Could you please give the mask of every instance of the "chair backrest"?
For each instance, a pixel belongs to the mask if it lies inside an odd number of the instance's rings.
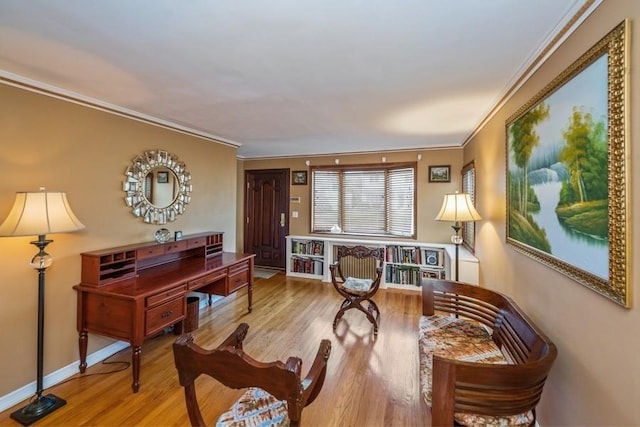
[[[289,357],[285,363],[278,361],[266,363],[260,362],[252,358],[243,351],[242,344],[248,330],[248,325],[243,323],[214,350],[206,350],[194,343],[191,335],[187,334],[180,336],[173,345],[174,358],[180,383],[185,389],[185,398],[190,420],[193,425],[206,425],[202,416],[196,394],[194,380],[202,374],[206,374],[219,381],[226,386],[236,389],[258,387],[272,395],[277,399],[287,401],[289,417],[292,425],[297,425],[300,420],[302,409],[316,398],[322,387],[326,373],[326,366],[331,350],[330,340],[322,340],[312,366],[303,381],[301,377],[301,358]]]
[[[352,277],[375,280],[378,275],[377,269],[381,268],[384,258],[384,248],[371,248],[363,246],[334,246],[334,258],[338,263],[338,272],[341,278]]]

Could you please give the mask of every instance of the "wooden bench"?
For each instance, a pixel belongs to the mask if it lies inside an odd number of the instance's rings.
[[[535,408],[540,399],[546,379],[557,353],[556,347],[519,308],[510,298],[497,292],[463,283],[442,280],[422,279],[423,315],[420,320],[419,334],[421,391],[426,403],[431,409],[433,426],[460,424],[469,425],[534,425],[536,421]]]

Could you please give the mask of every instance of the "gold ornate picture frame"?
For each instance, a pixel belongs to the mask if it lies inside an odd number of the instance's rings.
[[[623,306],[630,307],[628,249],[629,235],[627,197],[629,177],[627,137],[628,117],[628,71],[629,25],[625,20],[602,39],[507,120],[506,127],[507,189],[506,242],[515,249],[566,275]]]

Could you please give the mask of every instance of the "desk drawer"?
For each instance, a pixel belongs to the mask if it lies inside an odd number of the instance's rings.
[[[228,286],[227,295],[242,287],[248,284],[249,278],[249,269],[241,270],[236,270],[232,275],[230,267],[230,273],[228,279]]]
[[[170,242],[165,244],[165,253],[170,253],[179,252],[187,249],[187,241],[185,240],[183,241],[178,241]]]
[[[187,243],[187,248],[189,249],[206,246],[205,245],[206,241],[206,236],[202,236],[204,237],[191,238],[186,241]]]
[[[229,273],[230,276],[241,272],[249,269],[249,261],[243,261],[228,267]]]
[[[102,295],[90,293],[84,293],[83,298],[85,305],[83,319],[83,327],[92,332],[128,341],[131,340],[134,333],[133,326],[135,315],[135,302],[106,295]]]
[[[136,251],[136,256],[138,260],[149,258],[164,254],[165,249],[164,245],[158,244],[158,245],[141,248]]]
[[[210,273],[197,279],[193,280],[188,283],[188,289],[193,290],[197,289],[203,286],[217,282],[221,280],[224,280],[227,274],[225,269]]]
[[[145,335],[147,336],[157,332],[168,326],[169,326],[184,318],[185,299],[183,297],[179,297],[157,307],[147,310],[145,322]]]
[[[187,284],[172,288],[166,291],[161,293],[155,294],[146,298],[146,307],[152,307],[159,304],[176,297],[182,297],[186,293],[187,287],[186,285]]]

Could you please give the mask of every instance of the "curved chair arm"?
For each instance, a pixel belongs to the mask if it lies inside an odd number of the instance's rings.
[[[334,263],[329,265],[330,272],[332,277],[332,282],[335,283],[337,278],[339,277],[342,281],[343,282],[346,280],[342,272],[339,261],[335,261]]]
[[[242,350],[243,348],[243,342],[246,337],[249,327],[248,323],[241,323],[234,332],[229,335],[217,348],[222,349],[229,346],[235,348]]]
[[[381,267],[376,267],[376,277],[374,280],[370,289],[370,298],[373,297],[378,290],[380,286],[383,272],[383,268]]]
[[[323,339],[320,344],[313,363],[307,374],[301,384],[303,390],[301,402],[303,408],[304,407],[312,403],[318,395],[323,385],[326,374],[327,362],[331,352],[331,343],[328,339]]]

